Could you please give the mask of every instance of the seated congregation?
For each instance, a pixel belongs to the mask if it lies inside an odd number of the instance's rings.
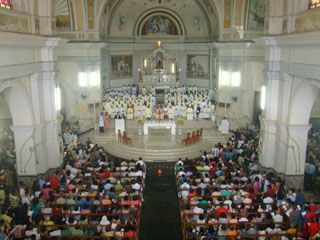
[[[13,188],[0,190],[2,216],[0,216],[1,226],[0,239],[32,239],[137,239],[139,227],[145,176],[145,163],[140,159],[136,161],[125,161],[118,159],[110,160],[103,148],[93,144],[88,140],[86,145],[78,144],[74,141],[65,147],[64,163],[61,169],[56,171],[49,179],[42,177],[34,182],[31,188],[20,182],[20,191],[17,195]]]
[[[320,225],[319,221],[320,211],[315,203],[305,203],[304,194],[298,189],[296,193],[294,189],[287,189],[283,180],[273,174],[258,170],[257,162],[258,158],[257,150],[258,142],[252,139],[242,141],[233,137],[225,145],[219,144],[215,146],[210,154],[205,152],[196,160],[178,161],[176,165],[177,187],[178,185],[184,239],[293,239],[320,239]]]

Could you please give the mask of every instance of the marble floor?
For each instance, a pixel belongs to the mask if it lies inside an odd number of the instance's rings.
[[[144,135],[142,130],[134,121],[127,121],[126,128],[127,136],[132,139],[132,144],[125,145],[117,141],[117,134],[116,136],[113,122],[110,123],[110,128],[105,130],[104,134],[99,132],[100,131],[95,130],[81,136],[81,140],[84,141],[89,137],[93,140],[92,141],[101,145],[112,154],[127,159],[138,158],[139,156],[143,157],[148,161],[154,161],[164,159],[171,161],[176,161],[179,157],[187,157],[191,158],[198,157],[200,153],[200,150],[205,151],[211,150],[213,146],[219,142],[226,142],[229,136],[225,135],[221,135],[217,128],[213,125],[211,121],[201,120],[203,121],[186,121],[179,131],[177,128],[176,134],[172,135],[170,129],[161,128],[159,129],[149,128],[149,134]],[[189,146],[182,145],[182,139],[186,138],[187,133],[198,130],[198,129],[203,128],[203,139],[197,143]]]

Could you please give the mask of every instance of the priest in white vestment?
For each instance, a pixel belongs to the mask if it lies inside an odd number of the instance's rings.
[[[212,116],[211,114],[211,120],[215,122],[215,106],[213,103],[211,106],[211,112]]]
[[[147,120],[151,120],[152,116],[152,111],[150,107],[150,106],[149,104],[146,110],[146,118]]]
[[[141,116],[142,118],[146,118],[146,111],[147,107],[144,105],[142,105],[141,108]]]
[[[187,120],[193,120],[194,116],[194,111],[191,106],[190,104],[187,109]]]
[[[174,115],[175,117],[179,117],[180,113],[180,106],[179,101],[174,108]]]
[[[173,120],[174,118],[174,108],[171,106],[170,105],[168,112],[168,116],[170,120]]]
[[[187,113],[186,110],[186,106],[182,104],[180,108],[180,116],[183,116],[181,117],[186,118]]]
[[[221,127],[220,125],[221,130],[221,134],[228,134],[229,132],[229,122],[226,118],[225,116],[224,118],[221,122]]]
[[[110,105],[110,110],[108,112],[111,118],[115,118],[114,117],[116,113],[115,110],[115,106],[114,105]]]
[[[128,107],[127,112],[127,119],[129,120],[133,120],[134,118],[134,114],[133,105],[130,104]]]

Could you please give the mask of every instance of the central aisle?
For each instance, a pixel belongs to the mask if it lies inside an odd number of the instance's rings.
[[[162,239],[171,240],[182,240],[182,229],[179,205],[177,193],[177,189],[175,179],[175,163],[171,162],[169,163],[147,163],[144,200],[141,217],[141,222],[139,234],[139,239],[142,240],[164,240]],[[161,169],[162,173],[161,176],[158,175],[158,169]]]

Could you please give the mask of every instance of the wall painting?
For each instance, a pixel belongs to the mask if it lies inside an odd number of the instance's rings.
[[[193,55],[189,54],[191,55],[187,55],[187,77],[192,78],[203,78],[208,79],[209,77],[209,55]]]
[[[247,27],[249,31],[264,31],[264,27],[265,9],[265,0],[250,0],[249,7],[248,23]]]
[[[111,79],[131,78],[133,77],[132,71],[133,67],[133,60],[132,55],[113,55],[115,56],[111,56],[111,71],[112,69],[111,75]]]
[[[154,15],[147,19],[143,26],[141,35],[178,35],[178,29],[176,25],[172,20],[165,16],[161,15]]]

